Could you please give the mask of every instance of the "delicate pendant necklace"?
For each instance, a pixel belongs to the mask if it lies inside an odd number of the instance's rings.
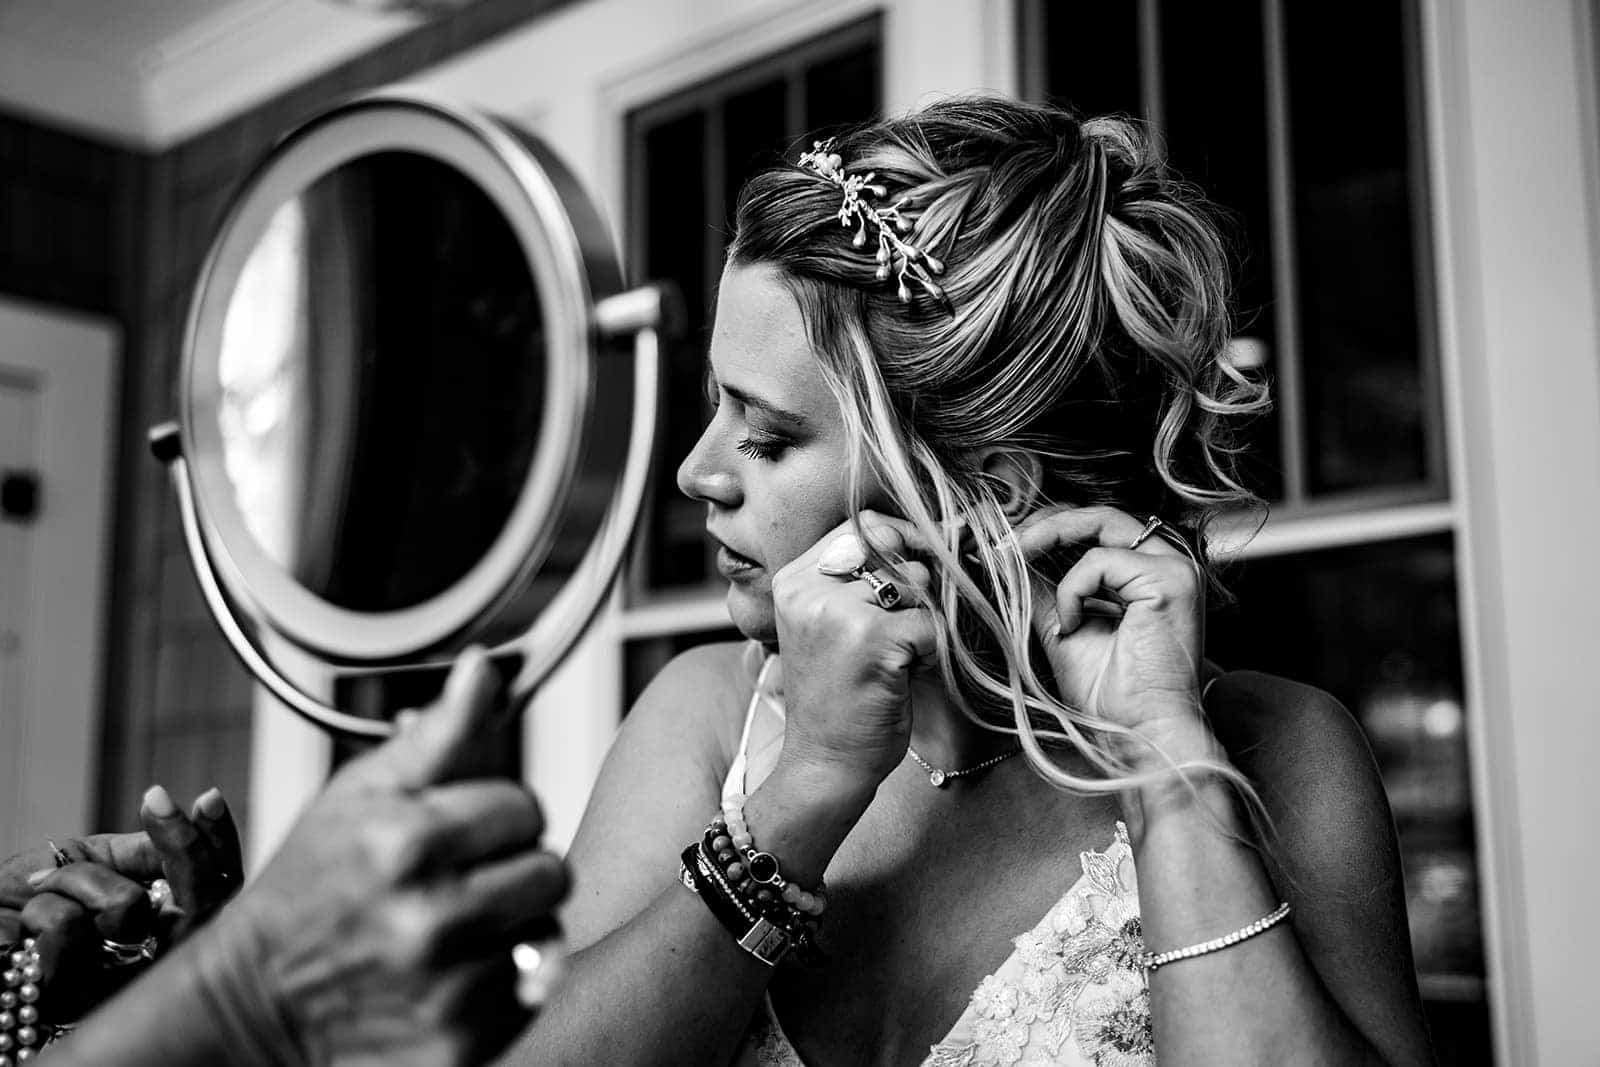
[[[941,788],[951,779],[971,775],[993,766],[1022,752],[1022,746],[1019,744],[1012,749],[973,766],[957,770],[946,770],[933,766],[908,745],[908,756],[927,773],[930,784],[936,788]]]

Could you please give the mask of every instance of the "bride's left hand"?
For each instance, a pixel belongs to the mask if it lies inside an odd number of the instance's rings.
[[[1049,659],[1059,695],[1066,703],[1130,729],[1158,745],[1192,734],[1199,723],[1199,675],[1203,644],[1204,579],[1194,561],[1158,530],[1140,539],[1146,523],[1114,508],[1051,507],[1030,515],[1014,531],[1024,559],[1035,568],[1034,629]],[[1054,586],[1038,577],[1037,564],[1053,554],[1076,548],[1086,550]],[[1154,753],[1136,745],[1125,753],[1136,764]]]

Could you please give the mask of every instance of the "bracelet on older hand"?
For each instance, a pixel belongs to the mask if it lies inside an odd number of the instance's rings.
[[[1227,935],[1197,944],[1160,953],[1142,953],[1137,961],[1148,974],[1165,965],[1181,960],[1219,951],[1259,935],[1282,921],[1289,915],[1291,909],[1289,902],[1283,902],[1269,914]]]

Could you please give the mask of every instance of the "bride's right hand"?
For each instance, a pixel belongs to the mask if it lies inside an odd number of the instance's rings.
[[[911,672],[930,661],[936,646],[932,612],[918,602],[931,583],[928,567],[912,558],[923,551],[916,530],[909,522],[864,510],[859,519],[870,549],[864,553],[848,519],[775,574],[773,592],[779,642],[783,658],[786,720],[783,760],[873,790],[903,759],[911,734]],[[882,561],[893,560],[902,599],[892,610],[881,606],[869,583],[846,573],[823,573],[818,562],[837,572],[853,553],[870,556],[885,581],[892,578]]]

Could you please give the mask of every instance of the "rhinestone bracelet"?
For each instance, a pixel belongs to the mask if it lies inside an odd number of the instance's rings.
[[[1258,935],[1281,922],[1289,915],[1291,909],[1289,902],[1284,902],[1267,915],[1238,930],[1218,938],[1190,946],[1158,953],[1143,952],[1137,960],[1147,973],[1152,973],[1162,966],[1180,960],[1216,952]]]

